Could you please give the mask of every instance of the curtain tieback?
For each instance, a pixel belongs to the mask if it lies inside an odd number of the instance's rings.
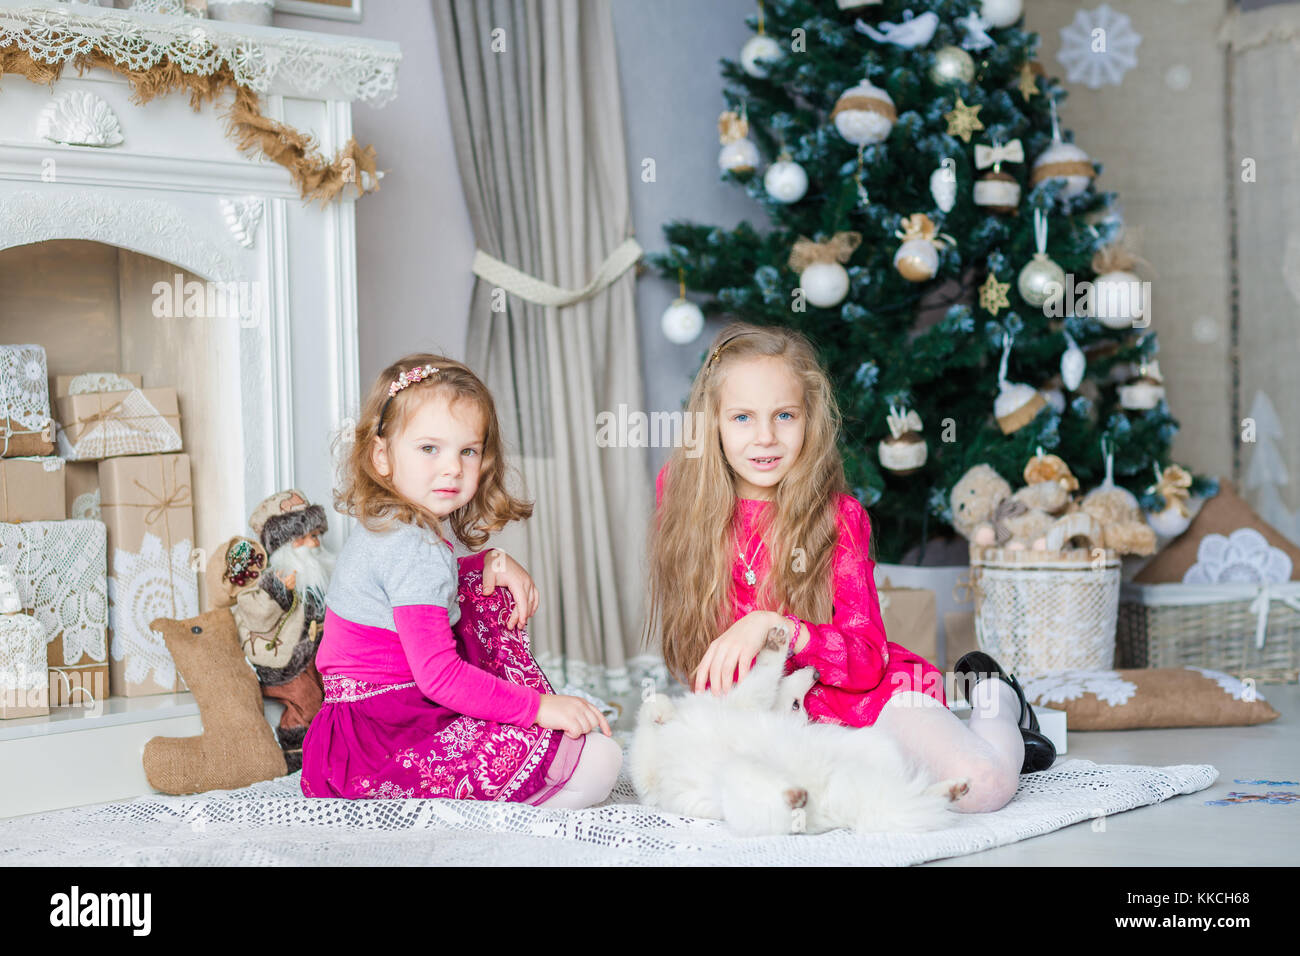
[[[629,237],[606,258],[591,281],[584,288],[572,290],[553,285],[521,271],[481,250],[476,250],[471,269],[474,274],[530,302],[544,306],[568,306],[590,298],[610,285],[640,258],[643,250],[634,238]]]

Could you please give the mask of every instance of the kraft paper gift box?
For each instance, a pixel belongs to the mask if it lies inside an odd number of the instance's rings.
[[[190,461],[186,453],[106,459],[98,464],[102,519],[108,530],[109,662],[111,694],[130,697],[186,691],[161,634],[148,627],[155,617],[186,619],[199,614],[197,575],[190,564],[194,538]]]
[[[129,455],[142,455],[180,451],[182,446],[176,390],[169,387],[71,395],[56,400],[59,454],[66,459],[79,461],[97,460]]]
[[[936,666],[940,666],[937,657],[937,624],[936,597],[934,591],[928,589],[898,588],[890,586],[890,579],[886,577],[883,586],[877,587],[883,622],[887,639],[912,651]]]
[[[143,387],[142,376],[138,373],[100,372],[88,372],[75,374],[64,374],[55,376],[52,396],[55,400],[75,394],[119,391]]]
[[[66,508],[66,516],[70,518],[89,518],[97,520],[101,519],[98,468],[98,463],[69,461],[65,464]]]
[[[0,458],[0,521],[10,522],[63,520],[67,517],[65,496],[66,472],[64,459],[56,457]]]
[[[46,357],[43,347],[36,345],[1,345],[0,350],[0,457],[47,456],[54,452],[54,423],[51,418]]]
[[[92,519],[36,522],[0,523],[0,563],[12,565],[19,598],[44,628],[49,676],[49,702],[51,706],[71,705],[88,706],[101,702],[108,693],[107,642],[108,599],[106,583],[106,533],[104,523]]]

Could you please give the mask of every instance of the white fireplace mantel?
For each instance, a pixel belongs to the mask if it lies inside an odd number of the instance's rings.
[[[224,290],[251,289],[262,308],[243,308],[236,294],[220,302],[217,317],[205,316],[206,353],[177,364],[210,368],[218,389],[199,402],[206,423],[187,433],[182,402],[182,434],[192,455],[195,430],[201,434],[211,470],[203,496],[195,476],[197,544],[208,546],[247,529],[247,517],[260,500],[278,489],[296,487],[329,508],[334,475],[330,440],[358,405],[355,189],[325,206],[304,202],[285,167],[240,152],[224,130],[231,93],[195,112],[182,92],[135,105],[126,80],[104,69],[79,73],[72,65],[48,88],[13,75],[0,76],[0,250],[51,240],[91,240],[154,257]],[[205,50],[209,69],[224,63],[260,94],[265,114],[313,136],[325,156],[332,156],[352,137],[352,102],[382,103],[394,96],[400,49],[391,43],[35,0],[0,0],[0,44],[15,40],[34,57],[56,58],[54,38],[60,34],[102,39],[113,49],[132,49],[135,66],[147,66],[166,53],[183,62]],[[106,701],[109,709],[3,722],[0,759],[7,779],[40,782],[0,793],[0,816],[131,797],[150,792],[139,758],[145,741],[156,734],[185,736],[202,731],[190,694]],[[345,523],[332,514],[327,542],[335,550],[342,544]],[[268,705],[268,719],[275,723],[280,707]],[[58,45],[69,56],[78,46]]]
[[[195,112],[182,92],[135,105],[126,80],[104,69],[80,73],[70,64],[49,88],[10,74],[0,79],[0,249],[51,239],[87,239],[125,248],[171,263],[214,283],[243,285],[247,300],[265,307],[240,316],[234,303],[212,358],[234,378],[224,389],[239,404],[221,446],[237,458],[222,496],[210,495],[199,523],[239,532],[256,503],[274,490],[296,486],[328,507],[332,482],[330,437],[358,405],[354,190],[323,207],[303,201],[286,168],[239,151],[224,130],[229,94]],[[228,64],[240,80],[260,92],[265,114],[313,136],[324,156],[333,156],[352,136],[351,102],[385,103],[395,95],[400,49],[386,42],[40,0],[0,0],[0,44],[13,40],[38,59],[70,57],[80,48],[58,39],[70,35],[108,45],[138,67],[169,57],[200,70]],[[112,145],[70,145],[50,137],[99,138]],[[336,549],[341,542],[341,522],[332,521],[328,538]]]

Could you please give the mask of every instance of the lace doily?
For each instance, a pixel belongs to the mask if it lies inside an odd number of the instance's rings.
[[[37,691],[48,683],[47,644],[45,629],[37,618],[21,613],[0,616],[0,691]]]
[[[108,397],[102,398],[99,411],[88,417],[99,419],[88,423],[84,430],[76,424],[76,441],[67,438],[67,428],[75,427],[73,422],[60,423],[57,434],[60,456],[70,460],[95,460],[127,455],[152,454],[180,451],[183,445],[178,429],[160,413],[139,388],[133,388],[119,401]]]
[[[1214,680],[1221,689],[1236,701],[1262,701],[1266,699],[1263,694],[1256,687],[1247,685],[1237,677],[1222,672],[1189,665],[1187,668],[1196,671],[1205,677]]]
[[[304,32],[125,10],[34,1],[21,7],[0,7],[0,48],[14,42],[34,58],[49,63],[69,63],[97,45],[117,63],[133,70],[146,70],[168,58],[187,73],[209,75],[226,65],[231,69],[237,82],[260,93],[279,92],[302,96],[365,101],[380,107],[396,96],[396,71],[402,55],[394,45]]]
[[[44,627],[47,641],[51,641],[61,632],[63,636],[64,665],[73,666],[85,655],[98,662],[106,662],[106,631],[108,616],[106,576],[106,528],[102,522],[91,520],[68,520],[40,522],[0,523],[0,563],[13,565],[17,587],[24,607],[34,609],[36,617]]]
[[[113,554],[114,575],[107,580],[113,634],[110,649],[113,661],[126,661],[125,674],[128,683],[139,684],[151,678],[165,688],[175,683],[176,669],[161,635],[149,629],[150,622],[159,617],[183,620],[199,614],[197,580],[189,565],[191,541],[183,539],[174,544],[168,553],[159,537],[145,532],[139,554],[115,548]]]
[[[68,385],[67,394],[72,395],[87,394],[130,390],[137,387],[132,381],[114,372],[89,372],[76,375]]]
[[[995,813],[954,814],[950,828],[926,833],[855,834],[843,829],[821,834],[740,838],[722,822],[671,815],[637,803],[627,773],[625,767],[610,798],[600,806],[579,810],[548,809],[515,803],[445,799],[323,799],[302,797],[299,773],[239,789],[185,797],[153,796],[0,821],[0,865],[218,865],[229,866],[312,865],[639,865],[906,865],[969,854],[1207,788],[1218,779],[1218,771],[1210,765],[1147,766],[1103,765],[1080,759],[1063,760],[1050,770],[1023,776],[1013,801]]]
[[[0,345],[0,417],[10,418],[35,431],[43,430],[50,418],[50,411],[46,356],[43,347],[36,345]]]

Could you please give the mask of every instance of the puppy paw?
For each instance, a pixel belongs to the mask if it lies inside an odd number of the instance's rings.
[[[969,791],[969,780],[965,778],[957,778],[937,782],[925,790],[925,795],[941,796],[950,801],[955,801],[966,795]]]
[[[788,631],[783,627],[777,626],[769,629],[766,640],[764,645],[765,649],[772,651],[779,651],[785,647],[788,637]]]
[[[788,806],[793,809],[806,806],[808,798],[807,789],[797,787],[788,789],[784,791],[783,796]]]

